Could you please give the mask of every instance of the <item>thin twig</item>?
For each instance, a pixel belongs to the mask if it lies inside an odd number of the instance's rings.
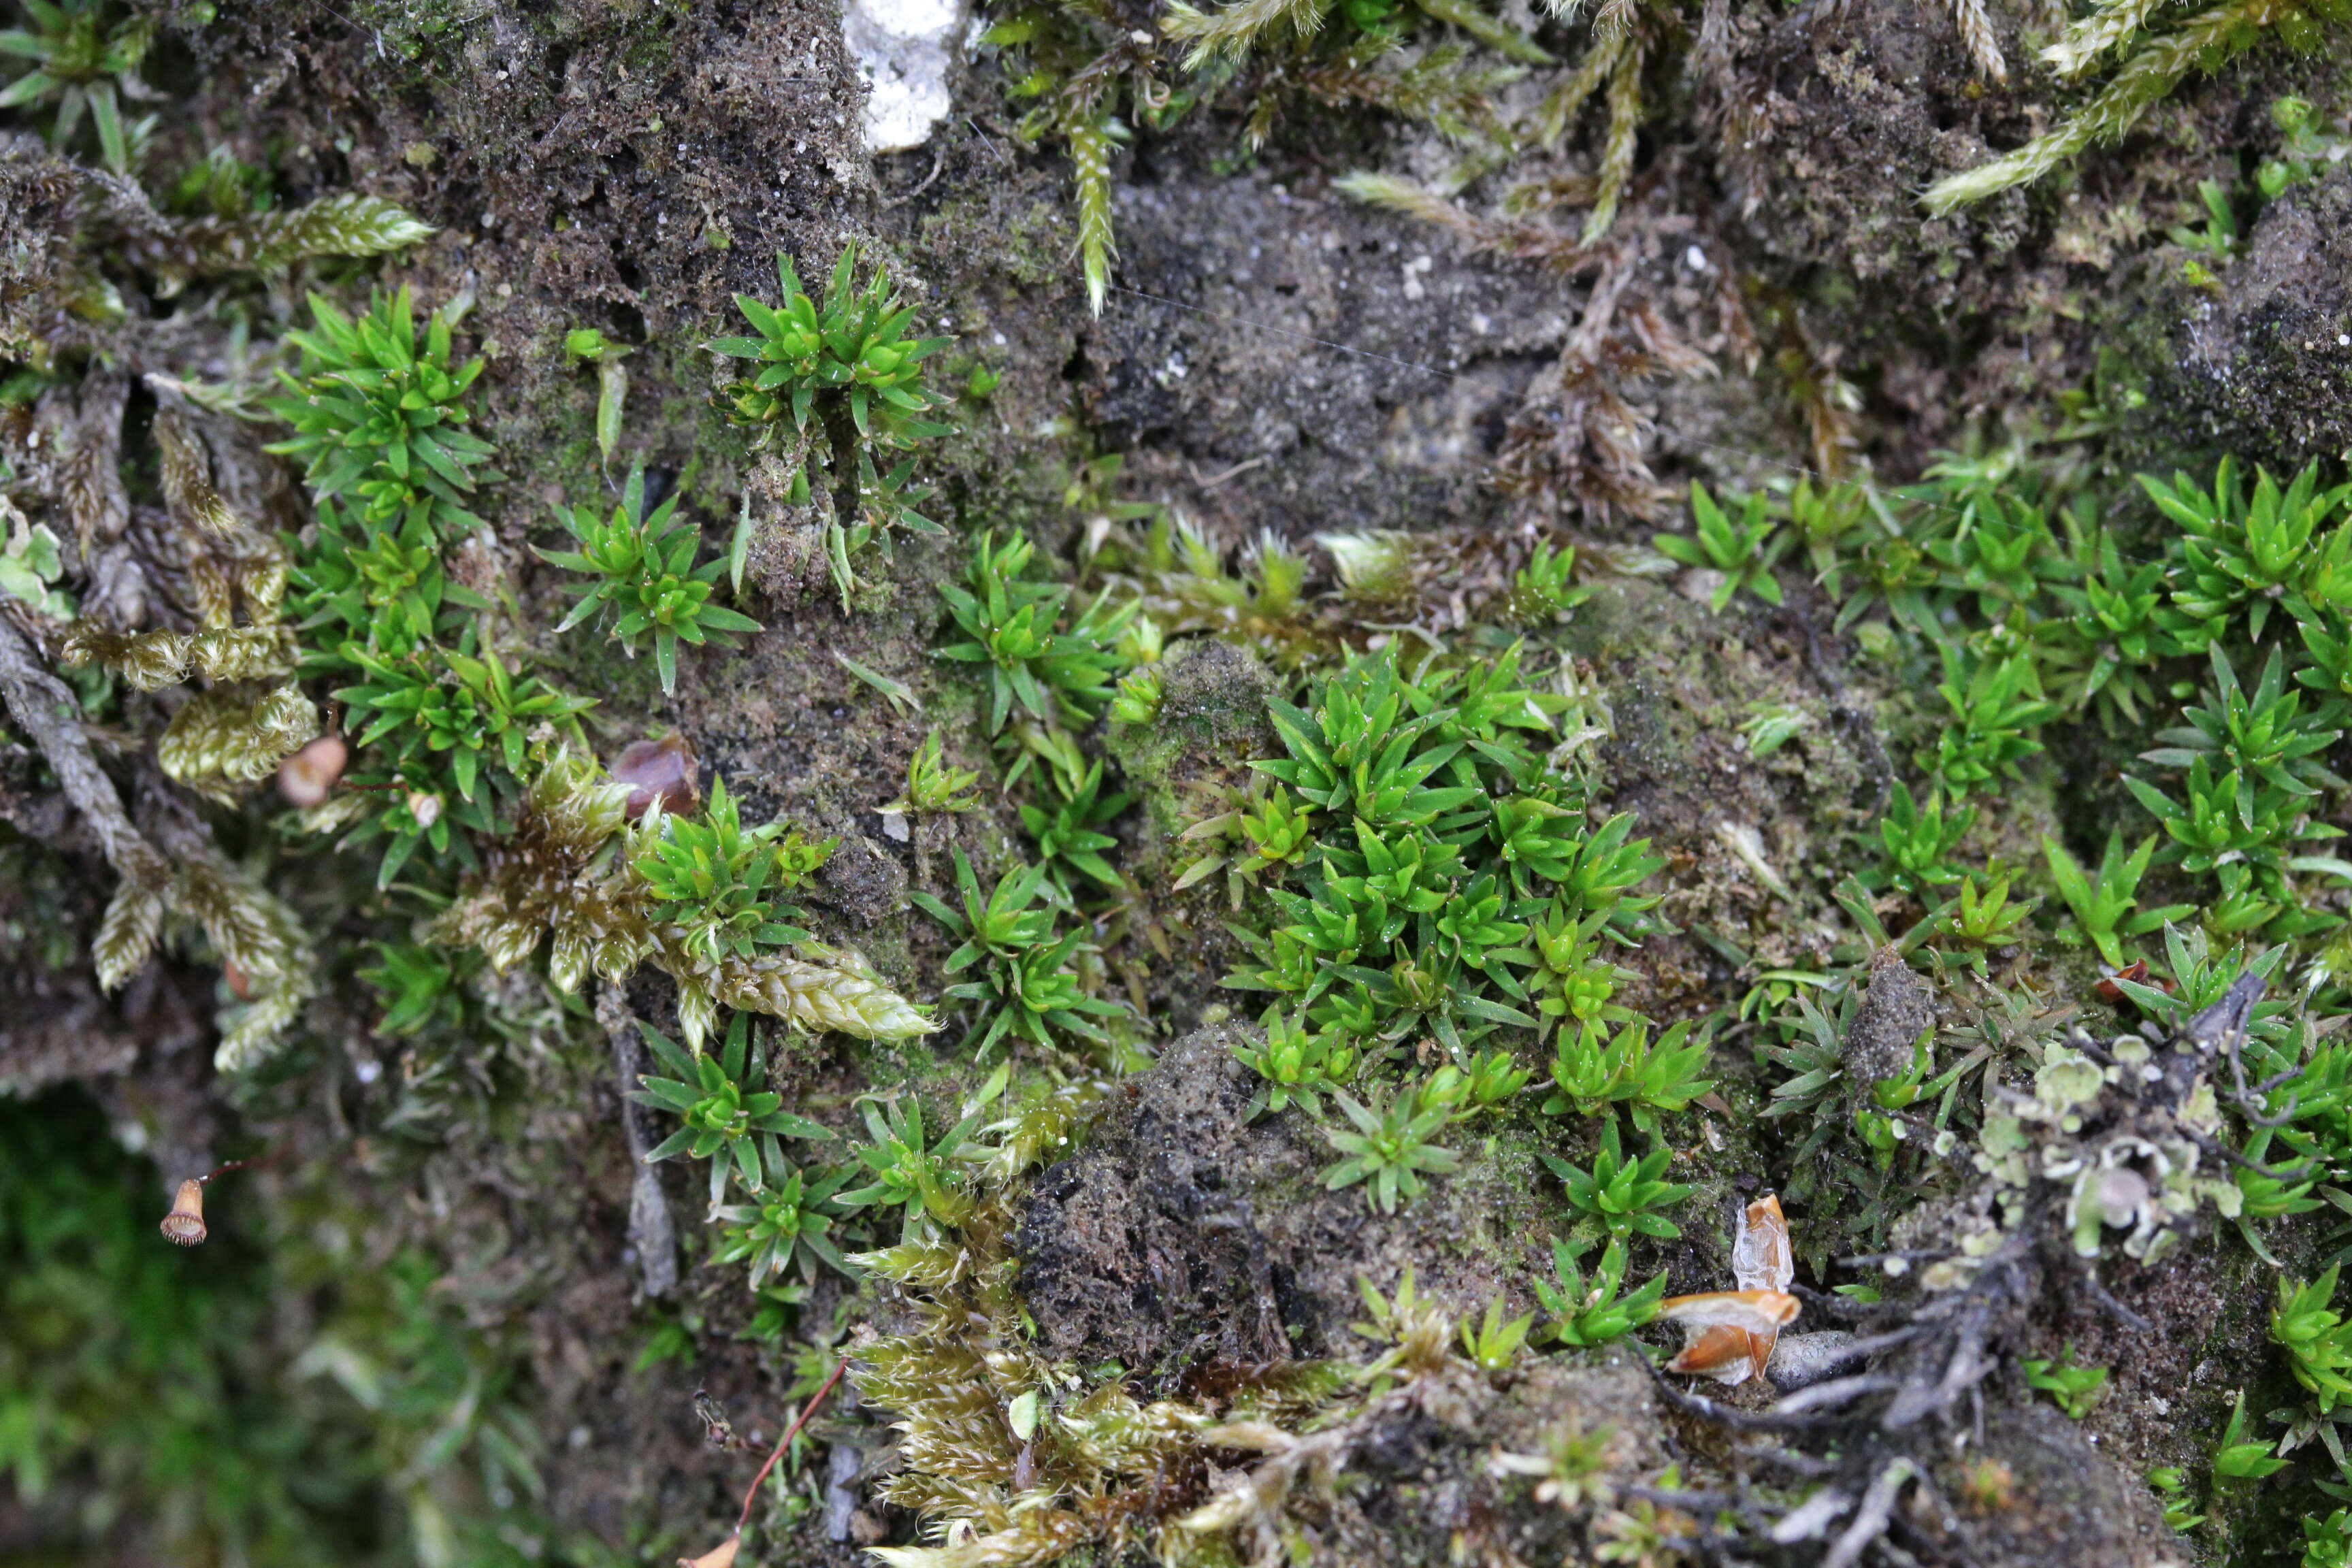
[[[1887,1260],[1898,1260],[1906,1264],[1938,1262],[1958,1256],[1954,1250],[1948,1248],[1921,1248],[1891,1251],[1881,1253],[1839,1257],[1833,1260],[1838,1266],[1856,1268],[1883,1266]]]
[[[1873,1355],[1918,1338],[1930,1331],[1930,1324],[1914,1323],[1907,1326],[1881,1334],[1858,1339],[1843,1349],[1846,1355],[1858,1357]]]
[[[1203,492],[1216,489],[1243,474],[1262,466],[1272,459],[1266,456],[1262,455],[1228,468],[1207,479],[1198,482],[1198,489]]]
[[[2269,1130],[2275,1130],[2285,1126],[2297,1119],[2299,1109],[2299,1096],[2290,1093],[2284,1109],[2275,1116],[2265,1115],[2258,1108],[2264,1102],[2252,1095],[2239,1101],[2237,1107],[2242,1116],[2253,1127]]]
[[[1840,1467],[1822,1458],[1784,1447],[1778,1448],[1743,1450],[1737,1457],[1759,1464],[1774,1466],[1808,1479],[1822,1479],[1836,1474]]]
[[[936,147],[934,159],[929,174],[919,184],[907,192],[877,203],[878,210],[889,210],[912,200],[929,188],[938,178],[943,168],[947,149],[943,136]]]
[[[120,875],[156,888],[168,881],[171,868],[132,825],[112,779],[99,767],[81,721],[79,702],[69,689],[47,669],[27,637],[5,618],[0,616],[0,703],[47,763],[63,794],[82,816],[111,868]]]
[[[2144,1333],[2152,1331],[2153,1326],[2149,1321],[2120,1301],[2101,1280],[2095,1269],[2086,1269],[2084,1276],[2086,1286],[2095,1300],[2128,1327]]]
[[[1858,1560],[1864,1549],[1886,1531],[1900,1488],[1916,1473],[1916,1467],[1907,1458],[1895,1458],[1884,1467],[1874,1479],[1856,1509],[1852,1521],[1829,1548],[1822,1560],[1822,1568],[1848,1568]]]
[[[1891,1392],[1902,1386],[1900,1380],[1882,1374],[1864,1373],[1832,1380],[1806,1388],[1781,1399],[1772,1406],[1770,1414],[1781,1415],[1801,1415],[1824,1406],[1843,1405],[1874,1394]]]
[[[1904,1310],[1901,1302],[1864,1302],[1831,1292],[1821,1291],[1800,1281],[1790,1281],[1790,1292],[1799,1297],[1808,1310],[1843,1321],[1860,1322],[1874,1317],[1892,1316]]]
[[[2232,1100],[2239,1112],[2253,1126],[2273,1129],[2285,1125],[2296,1118],[2300,1097],[2290,1093],[2285,1109],[2275,1116],[2267,1113],[2267,1097],[2277,1089],[2299,1077],[2302,1069],[2294,1067],[2250,1087],[2245,1079],[2239,1034],[2233,1032],[2226,1037],[2227,1051],[2233,1084]]]
[[[2208,1152],[2216,1153],[2230,1163],[2268,1179],[2289,1184],[2309,1179],[2317,1172],[2316,1163],[2308,1159],[2292,1167],[2274,1167],[2254,1160],[2243,1154],[2226,1142],[2191,1131],[2189,1137]]]
[[[1666,1381],[1663,1373],[1644,1356],[1643,1362],[1664,1397],[1677,1408],[1717,1424],[1736,1429],[1784,1432],[1815,1432],[1832,1430],[1843,1424],[1838,1418],[1801,1415],[1784,1415],[1750,1412],[1721,1405],[1713,1399],[1685,1391]]]
[[[1653,1503],[1656,1506],[1671,1508],[1696,1515],[1711,1514],[1734,1510],[1737,1502],[1730,1493],[1661,1489],[1641,1486],[1622,1486],[1612,1489],[1617,1496]]]

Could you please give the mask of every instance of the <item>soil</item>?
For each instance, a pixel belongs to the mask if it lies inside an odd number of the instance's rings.
[[[869,159],[837,12],[814,1],[484,0],[483,4],[227,0],[158,15],[152,169],[186,169],[216,147],[269,172],[281,206],[353,188],[394,200],[436,231],[380,272],[429,301],[469,294],[483,430],[499,449],[475,574],[511,593],[545,672],[600,700],[586,726],[601,754],[677,728],[745,809],[841,842],[807,899],[811,925],[919,1002],[946,992],[957,941],[908,896],[955,898],[957,856],[990,888],[1028,842],[975,718],[978,688],[936,655],[969,537],[1024,529],[1093,595],[1085,465],[1119,453],[1116,500],[1158,504],[1226,549],[1288,541],[1332,589],[1325,536],[1400,532],[1459,556],[1455,599],[1416,611],[1450,633],[1552,531],[1623,565],[1539,650],[1608,692],[1601,794],[1655,843],[1668,932],[1631,952],[1623,1001],[1663,1024],[1737,1005],[1752,973],[1826,963],[1834,871],[1923,741],[1913,693],[1835,626],[1832,601],[1793,568],[1785,603],[1709,612],[1703,584],[1643,556],[1658,517],[1496,477],[1601,287],[1591,272],[1507,258],[1342,192],[1350,170],[1442,166],[1435,133],[1365,110],[1289,111],[1254,152],[1231,104],[1136,138],[1116,159],[1114,286],[1099,316],[1087,306],[1064,155],[1017,132],[1022,107],[988,51],[957,70],[954,115],[915,152]],[[709,1447],[691,1401],[700,1388],[768,1441],[856,1337],[915,1321],[908,1294],[822,1270],[785,1308],[690,1240],[676,1291],[659,1291],[611,1048],[592,1010],[523,973],[479,979],[462,1048],[389,1036],[361,972],[416,918],[373,889],[373,858],[278,835],[269,802],[211,815],[213,837],[289,900],[318,945],[323,982],[286,1057],[237,1081],[209,1068],[223,973],[191,937],[107,996],[85,960],[114,879],[31,745],[0,731],[0,1094],[85,1093],[163,1190],[234,1152],[272,1162],[215,1189],[218,1224],[277,1256],[265,1352],[285,1388],[318,1384],[327,1345],[397,1258],[430,1259],[435,1333],[472,1348],[531,1438],[535,1493],[417,1460],[455,1393],[358,1482],[342,1562],[667,1562],[709,1549],[730,1527],[757,1456]],[[2187,83],[2137,131],[2042,186],[1929,222],[1916,193],[2042,127],[2061,99],[2023,68],[2044,19],[1992,7],[2013,82],[1984,84],[1936,5],[1745,7],[1708,72],[1652,68],[1652,107],[1622,226],[1623,289],[1700,361],[1625,376],[1626,428],[1659,485],[1749,489],[1836,463],[1908,481],[1941,449],[2058,420],[2063,395],[2092,395],[2106,460],[2191,465],[2224,450],[2278,469],[2352,455],[2352,165],[2266,205],[2218,289],[2187,281],[2168,226],[2202,218],[2195,182],[2274,154],[2273,98],[2336,89],[2328,61],[2270,51]],[[1004,1294],[1031,1352],[1181,1404],[1225,1371],[1376,1355],[1363,1292],[1412,1289],[1462,1315],[1532,1313],[1574,1213],[1542,1153],[1591,1160],[1591,1139],[1512,1124],[1465,1145],[1465,1165],[1393,1215],[1326,1184],[1328,1118],[1252,1111],[1226,879],[1172,887],[1193,852],[1175,837],[1274,750],[1266,703],[1290,678],[1245,647],[1199,637],[1171,646],[1157,723],[1083,735],[1137,800],[1110,829],[1134,892],[1098,980],[1144,1020],[1069,1145],[1005,1192]],[[2175,1536],[2143,1477],[2152,1465],[2199,1465],[2265,1357],[2268,1274],[2210,1229],[2183,1256],[2110,1279],[2144,1336],[2046,1270],[2005,1320],[2013,1350],[2117,1369],[2105,1405],[2076,1423],[2004,1371],[1897,1516],[1893,1561],[2140,1565],[2235,1561],[2233,1542],[2279,1537],[2247,1500],[2215,1502],[2221,1534]],[[1496,1456],[1539,1455],[1568,1428],[1615,1434],[1604,1468],[1622,1486],[1741,1488],[1723,1430],[1663,1400],[1637,1352],[1544,1356],[1368,1418],[1303,1516],[1293,1561],[1351,1564],[1565,1562],[1597,1538]],[[736,293],[774,297],[780,252],[814,280],[850,241],[884,261],[955,377],[995,375],[922,465],[948,536],[901,537],[844,606],[824,564],[822,505],[798,504],[710,399]],[[743,607],[763,628],[733,650],[689,650],[675,695],[599,641],[557,635],[565,579],[537,561],[555,501],[594,500],[636,462],[717,542],[751,521]],[[183,321],[152,276],[122,272],[131,328],[52,310],[84,184],[18,119],[0,126],[0,370],[36,331],[63,366],[226,381],[239,350],[221,317]],[[1721,1090],[1675,1126],[1674,1179],[1694,1187],[1681,1237],[1639,1241],[1633,1275],[1683,1293],[1728,1289],[1731,1219],[1811,1129],[1760,1120],[1774,1074],[1727,1036],[1710,1068]],[[875,1489],[904,1467],[895,1413],[842,1394],[767,1518],[761,1562],[850,1564],[924,1528]],[[763,1071],[798,1111],[856,1141],[866,1090],[955,1104],[985,1079],[956,1027],[899,1045],[780,1038]],[[193,1537],[88,1461],[46,1502],[0,1481],[0,1562],[171,1562]],[[1926,979],[1882,957],[1844,1046],[1853,1089],[1900,1076],[1938,1006]],[[633,351],[620,449],[598,456],[593,373],[565,361],[563,334],[591,325]],[[985,782],[971,813],[884,814],[932,732]],[[2016,786],[1985,832],[2024,860],[2059,810],[2049,781]],[[131,781],[152,700],[132,696],[92,727],[108,765]],[[654,1178],[679,1233],[701,1232],[702,1167],[673,1161]],[[1804,711],[1803,739],[1759,759],[1739,728],[1767,703]],[[299,318],[283,277],[235,296],[257,337]],[[676,1034],[674,996],[648,969],[625,991],[628,1012]],[[436,1557],[428,1514],[509,1521]],[[299,276],[356,300],[377,271],[336,262]],[[1922,1247],[1949,1240],[1966,1215],[1914,1216]],[[2288,1262],[2316,1260],[2316,1232],[2283,1226]],[[271,505],[300,513],[292,471],[276,466]],[[1720,1397],[1752,1415],[1775,1394],[1760,1382]],[[355,1394],[321,1421],[389,1421]],[[1823,384],[1853,391],[1825,439]],[[1821,1562],[1821,1536],[1775,1561]]]

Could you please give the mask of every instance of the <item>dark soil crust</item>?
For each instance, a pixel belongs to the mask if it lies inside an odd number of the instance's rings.
[[[675,699],[600,647],[543,636],[550,669],[604,701],[590,724],[604,750],[676,726],[759,819],[844,840],[813,900],[814,923],[921,1000],[939,994],[951,942],[905,895],[950,892],[958,848],[990,879],[1022,849],[1013,803],[921,821],[902,843],[879,814],[934,724],[953,760],[984,768],[968,687],[931,658],[959,548],[908,542],[844,613],[811,531],[709,406],[709,337],[743,290],[773,297],[779,249],[817,278],[850,237],[874,245],[929,323],[1003,379],[932,463],[940,514],[965,531],[1024,526],[1053,548],[1086,527],[1061,500],[1078,462],[1122,450],[1132,494],[1170,503],[1222,542],[1390,529],[1524,535],[1557,513],[1488,482],[1509,422],[1577,322],[1586,285],[1483,256],[1333,191],[1338,174],[1411,159],[1417,136],[1351,117],[1292,116],[1250,168],[1223,173],[1235,127],[1212,114],[1127,156],[1116,205],[1122,259],[1107,312],[1089,316],[1072,256],[1065,167],[1012,137],[1001,80],[974,66],[934,146],[875,167],[858,146],[861,90],[825,5],[582,3],[338,11],[302,0],[242,0],[165,50],[152,78],[178,99],[155,156],[177,168],[216,143],[276,168],[285,201],[357,187],[399,201],[441,229],[393,275],[432,300],[470,290],[487,418],[509,479],[489,496],[498,564],[542,626],[556,621],[559,583],[531,557],[554,502],[596,491],[593,376],[562,360],[562,334],[589,325],[638,349],[623,449],[722,538],[747,488],[760,504],[746,607],[766,628],[739,652],[689,658]],[[1864,0],[1816,26],[1806,11],[1735,26],[1728,90],[1677,97],[1645,135],[1636,288],[1673,319],[1706,321],[1720,268],[1864,394],[1855,437],[1884,475],[1906,478],[1989,413],[2040,418],[2059,393],[2095,387],[2126,449],[2184,462],[2221,448],[2282,466],[2352,450],[2352,169],[2264,211],[2220,295],[2187,283],[2161,230],[2196,216],[2195,181],[2273,150],[2266,104],[2323,68],[2263,55],[2189,84],[2121,147],[1955,220],[1922,221],[1916,190],[2028,135],[2049,105],[1975,81],[1942,8]],[[578,1015],[483,1050],[430,1121],[386,1126],[394,1108],[429,1098],[352,973],[387,929],[359,873],[316,857],[278,863],[337,963],[302,1046],[262,1083],[229,1087],[206,1068],[218,972],[178,956],[103,999],[80,964],[110,879],[26,750],[0,750],[0,813],[15,831],[0,877],[0,1085],[16,1094],[78,1080],[173,1174],[207,1167],[226,1138],[288,1152],[253,1182],[254,1228],[292,1258],[278,1360],[289,1367],[349,1275],[418,1245],[446,1267],[445,1295],[526,1367],[549,1517],[645,1562],[704,1549],[733,1518],[746,1464],[704,1447],[689,1398],[701,1386],[772,1436],[796,1370],[753,1340],[739,1266],[694,1265],[675,1299],[648,1300],[628,1232],[632,1168],[606,1042]],[[1136,987],[1160,1053],[1017,1202],[1018,1291],[1046,1352],[1177,1393],[1204,1366],[1362,1354],[1360,1284],[1527,1311],[1567,1209],[1528,1142],[1498,1136],[1398,1215],[1321,1185],[1328,1145],[1297,1112],[1244,1121],[1255,1080],[1234,1061],[1223,889],[1167,892],[1196,803],[1268,752],[1269,670],[1239,649],[1204,643],[1174,660],[1150,737],[1102,735],[1142,799],[1115,830],[1169,944]],[[1821,869],[1879,813],[1913,737],[1888,732],[1892,678],[1832,633],[1821,595],[1713,616],[1667,582],[1609,583],[1553,650],[1598,670],[1614,710],[1601,774],[1667,859],[1663,912],[1686,933],[1644,945],[1626,1000],[1664,1022],[1729,1002],[1732,968],[1698,931],[1790,965],[1824,946]],[[2208,1452],[2262,1345],[2263,1280],[2211,1245],[2115,1282],[2124,1304],[2165,1326],[2149,1341],[2053,1284],[2027,1349],[2117,1368],[2106,1404],[2078,1426],[2005,1382],[1907,1528],[1979,1565],[2185,1562],[2138,1472]],[[1566,1417],[1616,1428],[1627,1476],[1706,1448],[1624,1353],[1538,1363],[1441,1412],[1402,1413],[1365,1433],[1317,1535],[1326,1563],[1455,1563],[1466,1541],[1547,1562],[1581,1538],[1487,1467],[1496,1450],[1535,1454]],[[1756,483],[1804,464],[1805,413],[1782,355],[1749,367],[1720,331],[1701,338],[1721,374],[1636,392],[1660,477]],[[1698,1186],[1683,1239],[1643,1253],[1682,1292],[1726,1283],[1730,1210],[1767,1166],[1759,1068],[1728,1046],[1716,1069],[1738,1116],[1700,1111],[1675,1175]],[[866,1087],[971,1085],[958,1030],[887,1051],[828,1041],[781,1054],[773,1083],[809,1115],[845,1131]],[[1852,1048],[1856,1083],[1899,1073],[1928,1012],[1903,971],[1873,985]],[[772,1560],[845,1564],[911,1519],[829,1510],[796,1525]],[[1802,739],[1759,762],[1737,733],[1750,702],[1812,714]],[[819,1437],[887,1465],[886,1415],[843,1404]],[[2054,815],[2046,791],[2017,789],[1997,829],[2022,858]],[[0,216],[35,242],[56,205],[22,181],[0,190]],[[836,656],[909,684],[925,711],[901,715]],[[656,1330],[691,1321],[694,1359],[638,1360]],[[103,1561],[152,1561],[145,1524],[113,1526]],[[1790,895],[1726,849],[1726,829],[1749,831]],[[699,1220],[699,1179],[663,1174],[682,1226]],[[830,1276],[799,1310],[829,1325],[850,1291]],[[1651,526],[1619,514],[1580,531],[1640,543]],[[2005,1491],[1979,1506],[1968,1470],[2006,1466]],[[670,1027],[663,988],[639,983],[635,1012]],[[220,361],[128,366],[217,375]],[[1545,1146],[1585,1158],[1582,1131]]]

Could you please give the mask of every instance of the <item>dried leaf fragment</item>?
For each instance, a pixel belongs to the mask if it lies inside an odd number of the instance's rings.
[[[1661,1303],[1659,1319],[1681,1324],[1687,1337],[1682,1351],[1665,1365],[1668,1371],[1706,1376],[1733,1386],[1763,1373],[1781,1328],[1797,1318],[1801,1307],[1797,1298],[1778,1290],[1738,1290],[1672,1297]]]

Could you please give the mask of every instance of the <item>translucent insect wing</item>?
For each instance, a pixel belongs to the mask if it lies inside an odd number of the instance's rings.
[[[1746,1206],[1740,1216],[1733,1253],[1733,1269],[1737,1285],[1741,1291],[1785,1292],[1793,1279],[1793,1257],[1789,1226],[1776,1194],[1769,1194]]]

